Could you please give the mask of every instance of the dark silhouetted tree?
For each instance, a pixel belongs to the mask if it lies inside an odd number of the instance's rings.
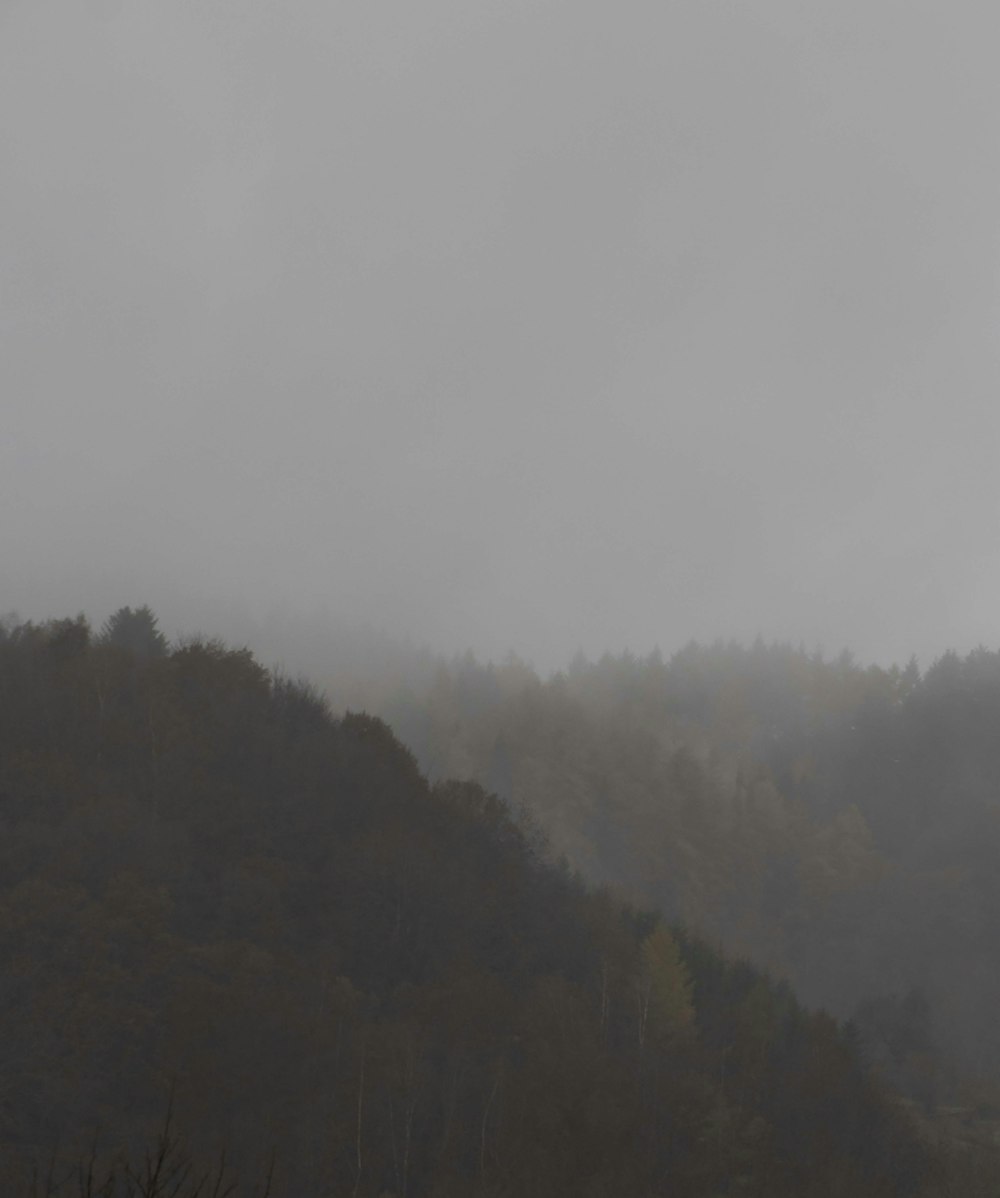
[[[142,660],[165,655],[168,647],[166,639],[159,630],[157,618],[149,607],[145,605],[136,609],[126,606],[119,609],[107,620],[101,630],[100,643],[127,650]]]

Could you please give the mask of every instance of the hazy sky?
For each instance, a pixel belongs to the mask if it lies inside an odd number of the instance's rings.
[[[997,4],[964,0],[619,0],[0,0],[0,606],[34,618],[148,602],[174,627],[206,626],[219,611],[329,611],[445,648],[519,652],[545,668],[583,651],[673,649],[691,638],[766,636],[882,661],[1000,642],[1000,85]]]

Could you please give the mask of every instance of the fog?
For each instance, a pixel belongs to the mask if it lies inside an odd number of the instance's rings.
[[[360,623],[446,651],[515,652],[548,669],[582,651],[672,649],[692,638],[765,636],[886,662],[998,642],[998,273],[997,10],[984,3],[679,0],[675,3],[262,0],[0,0],[0,607],[36,618],[149,602],[168,631],[222,631],[276,618]]]

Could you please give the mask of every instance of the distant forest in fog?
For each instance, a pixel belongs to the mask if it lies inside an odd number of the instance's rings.
[[[483,666],[468,658],[440,666],[429,685],[383,693],[378,709],[431,776],[469,776],[533,812],[564,856],[592,880],[611,883],[790,981],[805,1000],[855,1020],[894,1079],[928,1104],[950,1092],[949,1066],[994,1077],[1000,1062],[1000,796],[1000,654],[982,649],[963,657],[946,653],[921,675],[913,661],[903,668],[863,667],[845,653],[833,661],[786,646],[692,645],[672,657],[582,659],[544,682],[523,665]]]

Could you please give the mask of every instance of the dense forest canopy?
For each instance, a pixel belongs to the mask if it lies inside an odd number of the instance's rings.
[[[249,1192],[274,1160],[272,1194],[418,1197],[608,1195],[905,1196],[942,1193],[959,1166],[920,1133],[916,1119],[866,1068],[855,1029],[801,1007],[790,989],[746,963],[725,959],[694,933],[556,866],[538,823],[472,780],[426,782],[414,758],[377,717],[356,714],[335,718],[314,689],[262,669],[250,652],[199,639],[168,646],[148,609],[123,610],[95,637],[84,619],[5,624],[0,632],[0,1007],[7,1028],[0,1105],[0,1181],[6,1193],[24,1192],[34,1164],[52,1154],[70,1161],[96,1138],[97,1167],[114,1170],[155,1142],[168,1094],[190,1161],[209,1169],[222,1149]],[[571,677],[544,687],[525,677],[503,751],[491,744],[493,767],[520,786],[523,738],[574,744],[590,701]],[[483,720],[503,699],[508,676],[473,669],[459,711]],[[689,804],[706,775],[700,757],[670,755],[666,779]],[[655,734],[637,729],[631,742],[654,759]],[[981,1161],[963,1158],[964,1193]],[[608,662],[594,676],[616,696]],[[639,762],[622,779],[638,788]]]

